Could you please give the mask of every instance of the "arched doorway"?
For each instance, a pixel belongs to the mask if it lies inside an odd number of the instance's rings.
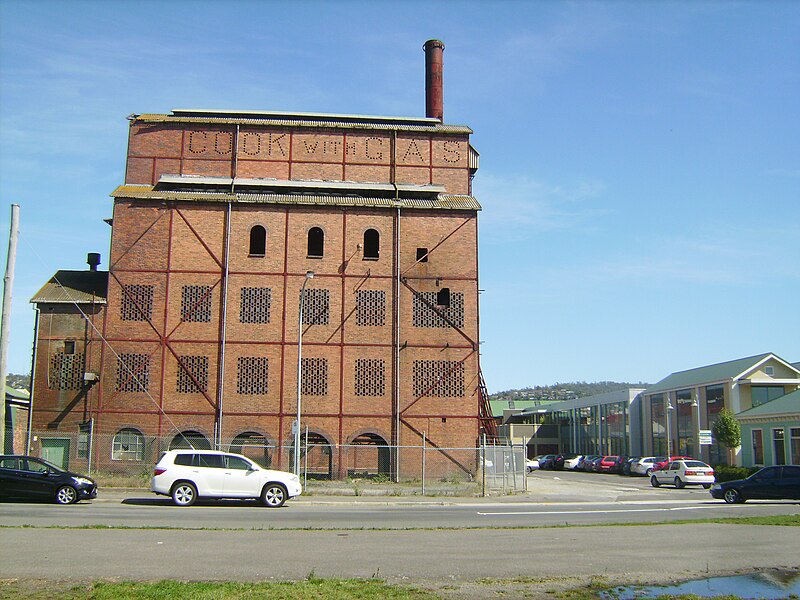
[[[316,479],[324,479],[328,480],[332,478],[332,462],[333,458],[332,447],[326,437],[321,434],[309,431],[306,435],[305,431],[301,437],[301,449],[300,464],[301,472],[305,473],[306,477]],[[290,453],[290,465],[294,462],[293,447]]]
[[[354,476],[370,478],[390,476],[391,463],[390,456],[390,449],[385,439],[376,433],[364,433],[353,439],[348,450],[348,476]]]
[[[263,467],[270,468],[272,464],[272,453],[274,448],[270,443],[266,436],[257,432],[249,431],[237,435],[232,441],[229,447],[231,452],[241,454],[253,460]]]
[[[211,445],[208,439],[201,433],[197,431],[190,430],[188,431],[179,432],[172,440],[169,445],[169,450],[178,449],[186,449],[209,450],[211,449]]]

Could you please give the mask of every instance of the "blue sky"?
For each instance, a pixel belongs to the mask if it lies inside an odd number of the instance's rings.
[[[19,203],[21,220],[9,352],[9,372],[29,372],[34,313],[28,300],[57,269],[85,269],[86,252],[101,252],[105,269],[110,240],[111,192],[123,180],[128,114],[167,112],[177,107],[424,116],[424,41],[433,37],[445,41],[444,121],[469,125],[482,162],[473,188],[481,204],[480,237],[482,366],[490,391],[576,380],[656,381],[674,371],[770,351],[790,361],[800,358],[800,2],[187,2],[60,2],[1,0],[0,9],[0,229],[5,253],[11,203]]]

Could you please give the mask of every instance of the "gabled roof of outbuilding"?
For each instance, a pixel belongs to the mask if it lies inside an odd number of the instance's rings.
[[[82,271],[60,270],[32,297],[30,302],[35,304],[46,303],[62,304],[81,303],[85,304],[89,303],[106,304],[108,280],[108,271]]]
[[[751,418],[774,417],[784,415],[793,415],[800,419],[800,390],[796,390],[783,396],[774,399],[756,407],[741,412],[736,415],[736,419],[742,419],[746,420]]]
[[[720,383],[734,379],[768,358],[773,357],[788,365],[787,363],[772,353],[766,353],[753,356],[701,367],[684,371],[673,373],[647,389],[643,392],[648,395],[664,391],[688,388],[702,384]]]

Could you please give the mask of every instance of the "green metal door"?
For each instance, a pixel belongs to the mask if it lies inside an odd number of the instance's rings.
[[[69,462],[70,438],[48,438],[41,440],[42,446],[42,458],[55,465],[68,470]]]

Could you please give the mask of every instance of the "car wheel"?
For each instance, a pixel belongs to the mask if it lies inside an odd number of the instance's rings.
[[[708,484],[703,484],[703,488],[707,490],[711,488],[712,486],[712,484],[710,484],[706,483]]]
[[[652,468],[648,468],[646,471],[646,476],[648,476],[648,477],[652,475],[653,470]]]
[[[676,476],[674,482],[676,488],[681,489],[685,487],[685,484],[683,480],[681,480],[679,476]]]
[[[271,508],[278,508],[284,505],[287,498],[287,492],[285,487],[278,483],[270,483],[265,486],[262,492],[261,499],[263,504]]]
[[[651,476],[650,479],[651,485],[656,488],[660,487],[660,484],[658,480],[655,476]]]
[[[174,504],[178,506],[190,506],[194,504],[197,498],[197,488],[191,483],[185,481],[174,486],[172,490],[171,495]]]
[[[55,498],[56,503],[64,505],[69,504],[75,503],[77,500],[77,492],[73,487],[69,486],[62,486],[58,488],[56,493]]]
[[[724,499],[727,503],[731,504],[738,503],[743,503],[745,500],[737,490],[733,488],[725,489],[724,495]]]

